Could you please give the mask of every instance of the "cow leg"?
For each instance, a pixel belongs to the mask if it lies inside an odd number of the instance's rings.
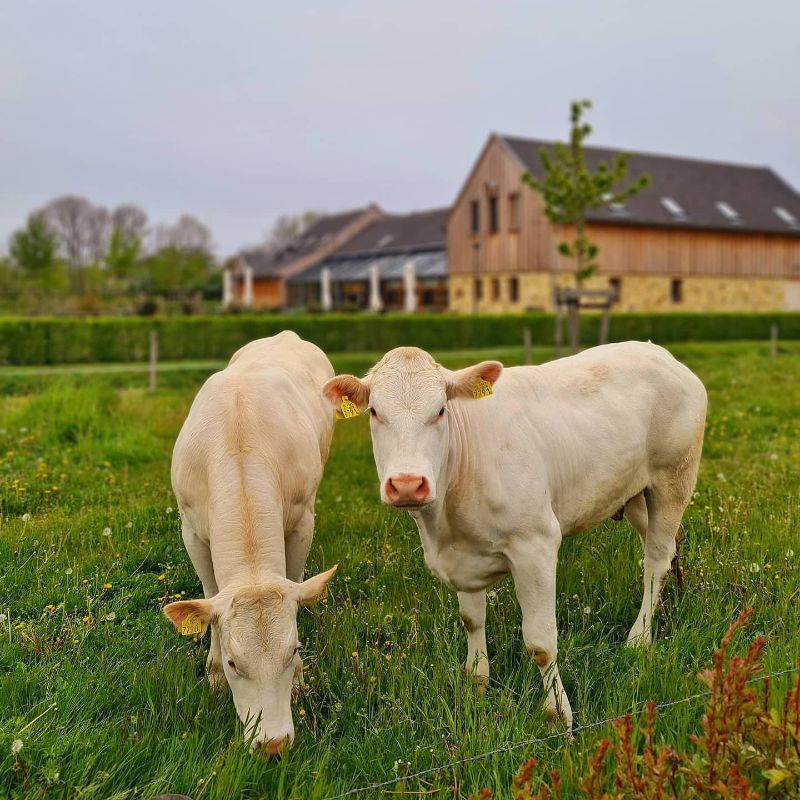
[[[624,515],[637,532],[644,552],[645,546],[648,523],[648,517],[646,501],[643,492],[636,495],[625,504],[624,511]]]
[[[549,529],[516,546],[515,552],[508,554],[516,592],[522,611],[523,638],[528,651],[538,666],[543,679],[546,692],[544,707],[547,715],[552,718],[562,717],[568,727],[572,727],[572,710],[561,680],[557,664],[556,587],[557,556],[561,538],[561,532],[557,521],[553,519]]]
[[[186,520],[185,514],[183,514],[182,535],[185,547],[203,587],[204,598],[208,599],[218,594],[218,588],[215,577],[209,545],[196,535]],[[216,627],[212,622],[211,629],[211,644],[206,663],[206,670],[210,686],[214,692],[222,691],[227,683],[223,673],[221,651]]]
[[[313,498],[309,507],[305,510],[301,519],[296,528],[285,536],[285,551],[287,578],[297,583],[303,582],[305,565],[312,541],[315,522],[313,511],[314,503]],[[303,685],[303,670],[302,661],[299,661],[293,680],[293,686],[297,689]]]
[[[296,527],[285,535],[286,575],[288,579],[298,583],[303,581],[305,565],[313,538],[315,520],[313,512],[313,500],[311,507],[306,509]]]
[[[653,614],[658,602],[665,577],[670,570],[673,558],[676,552],[676,539],[687,500],[677,494],[668,484],[666,488],[653,487],[646,492],[648,523],[644,551],[643,599],[639,614],[628,636],[628,644],[633,646],[650,644],[652,640],[652,624]]]
[[[473,679],[480,693],[484,693],[489,679],[489,664],[487,653],[485,624],[486,616],[486,594],[484,590],[477,592],[458,592],[459,611],[461,620],[465,630],[467,641],[467,657],[465,665],[465,670]]]

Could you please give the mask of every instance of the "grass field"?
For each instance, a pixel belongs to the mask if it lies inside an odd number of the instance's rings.
[[[168,599],[199,595],[199,584],[183,550],[168,477],[171,446],[204,372],[200,369],[162,376],[164,387],[149,395],[140,376],[2,377],[0,407],[0,798],[146,798],[169,790],[208,800],[227,798],[323,798],[369,783],[547,733],[538,669],[526,657],[520,630],[520,614],[508,579],[490,594],[488,630],[492,680],[486,697],[477,697],[460,669],[466,650],[454,595],[426,572],[414,524],[407,516],[379,505],[366,419],[338,423],[332,453],[319,494],[317,532],[307,569],[340,564],[328,601],[299,617],[308,685],[295,708],[297,737],[294,749],[280,761],[249,756],[230,698],[211,695],[202,677],[206,643],[177,637],[159,611]],[[605,719],[652,699],[673,700],[699,691],[696,675],[741,607],[756,609],[751,631],[767,635],[766,666],[775,670],[791,665],[800,650],[800,345],[785,345],[777,360],[769,360],[764,344],[678,345],[672,350],[699,374],[709,389],[711,404],[698,490],[684,520],[684,588],[668,584],[652,650],[637,653],[622,646],[641,598],[638,538],[626,523],[612,523],[564,543],[561,551],[558,596],[561,673],[579,722]],[[563,771],[565,798],[574,793],[575,771],[608,728],[598,727],[568,743],[560,739],[469,764],[395,789],[441,797],[465,797],[485,786],[508,798],[510,778],[529,754]],[[679,744],[695,729],[701,706],[695,702],[663,711],[657,736]],[[520,350],[437,354],[448,367],[462,366],[489,355],[519,364]],[[376,359],[369,354],[331,359],[339,370],[362,371]]]

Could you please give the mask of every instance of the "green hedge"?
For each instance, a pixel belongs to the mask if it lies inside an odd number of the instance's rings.
[[[535,345],[553,342],[553,315],[537,314],[487,316],[423,315],[368,316],[364,315],[236,315],[164,318],[98,318],[94,319],[0,318],[0,364],[13,365],[143,361],[147,359],[149,331],[158,330],[160,360],[202,359],[227,359],[237,348],[248,341],[290,328],[328,352],[383,351],[402,344],[438,349],[472,348],[522,344],[522,328],[529,328]],[[718,314],[673,313],[651,314],[614,314],[611,321],[611,340],[640,339],[663,343],[682,341],[767,340],[772,324],[778,324],[781,338],[800,339],[800,313],[778,313]],[[582,343],[596,343],[599,316],[586,314],[581,319]]]

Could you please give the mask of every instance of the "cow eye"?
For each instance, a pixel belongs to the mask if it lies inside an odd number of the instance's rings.
[[[438,415],[440,417],[442,417],[444,415],[445,411],[445,407],[443,407],[439,410]]]
[[[299,653],[301,645],[299,644],[294,648],[293,655],[297,655]]]
[[[369,408],[370,413],[373,418],[377,418],[378,415],[376,410],[372,407]]]
[[[234,672],[237,670],[235,662],[231,659],[227,659],[227,664]]]

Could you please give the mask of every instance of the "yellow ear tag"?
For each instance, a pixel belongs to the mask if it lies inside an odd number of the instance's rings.
[[[475,399],[479,399],[491,395],[493,392],[493,388],[492,384],[484,379],[479,377],[475,382],[472,389],[472,394]]]
[[[180,625],[179,632],[181,635],[188,636],[194,636],[202,633],[204,627],[201,621],[192,615],[187,615],[182,621]]]
[[[341,402],[339,409],[337,409],[336,414],[337,419],[346,419],[356,417],[360,414],[357,406],[347,396],[343,396]]]

